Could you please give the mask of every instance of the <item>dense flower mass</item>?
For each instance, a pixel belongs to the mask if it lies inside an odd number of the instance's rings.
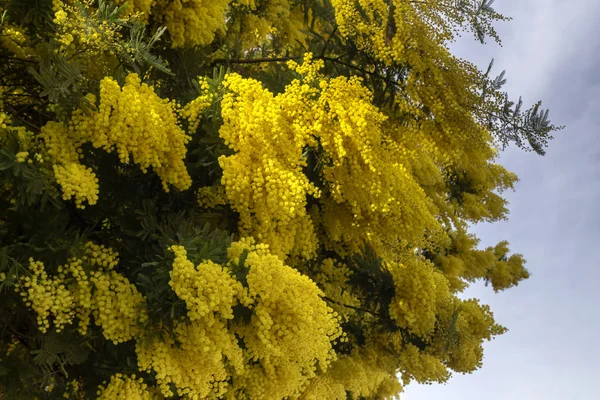
[[[162,0],[157,0],[160,11],[160,15],[164,20],[172,38],[172,43],[173,47],[194,46],[210,44],[215,39],[215,34],[224,30],[225,26],[225,14],[226,8],[231,0],[174,0],[170,1]]]
[[[167,397],[174,395],[171,387],[175,386],[177,395],[195,398],[220,398],[228,391],[230,374],[235,372],[242,373],[244,366],[243,355],[236,338],[228,329],[226,323],[221,319],[211,315],[202,319],[191,322],[180,321],[176,322],[172,334],[163,338],[149,338],[143,337],[138,340],[136,347],[136,352],[139,366],[141,370],[155,373],[156,381],[162,394]]]
[[[0,39],[2,46],[12,53],[15,56],[21,58],[27,58],[33,53],[33,49],[26,46],[29,41],[25,30],[23,27],[7,24],[3,24],[1,28]]]
[[[219,134],[236,153],[228,157],[222,156],[219,160],[223,173],[222,181],[230,203],[240,214],[242,232],[250,234],[269,244],[275,254],[285,255],[293,251],[309,256],[315,251],[317,239],[306,211],[306,199],[308,195],[319,196],[319,191],[301,170],[306,163],[303,157],[303,149],[310,137],[311,126],[295,124],[293,116],[306,111],[306,101],[311,91],[308,85],[302,86],[297,80],[290,89],[280,96],[274,96],[257,81],[244,79],[238,75],[229,75],[224,84],[229,91],[224,97],[222,102],[224,123]]]
[[[225,122],[220,132],[222,138],[237,153],[228,157],[222,156],[219,161],[224,173],[223,180],[229,200],[242,217],[242,228],[271,246],[277,254],[300,254],[312,256],[316,242],[314,222],[320,222],[326,244],[340,251],[345,248],[355,252],[365,242],[381,247],[382,243],[393,242],[401,231],[406,241],[419,243],[424,229],[440,230],[433,216],[433,205],[403,163],[393,161],[394,156],[408,152],[390,136],[384,136],[382,125],[386,118],[371,104],[371,95],[358,78],[327,79],[318,73],[323,62],[312,62],[309,54],[302,66],[292,63],[290,67],[303,75],[303,80],[294,80],[281,95],[274,96],[253,80],[244,80],[239,76],[228,76],[224,84],[230,91],[223,99],[223,114]],[[310,217],[306,212],[307,196],[320,197],[321,193],[304,173],[308,158],[307,151],[316,151],[317,146],[322,151],[320,176],[313,177],[324,181],[328,196],[322,196],[321,206],[311,209]]]
[[[410,261],[406,264],[390,265],[390,272],[394,280],[395,296],[390,305],[390,315],[397,323],[399,327],[407,329],[411,333],[424,337],[428,337],[435,327],[438,310],[446,302],[450,301],[450,294],[446,278],[440,272],[436,271],[434,266],[424,260],[416,259]]]
[[[227,393],[235,393],[238,398],[255,398],[276,399],[299,395],[320,369],[325,370],[335,357],[332,344],[341,334],[336,315],[320,297],[322,293],[308,277],[302,275],[270,253],[266,245],[255,245],[253,239],[243,239],[232,244],[228,251],[228,266],[222,266],[210,261],[204,261],[195,267],[187,258],[187,251],[181,246],[170,246],[174,256],[170,284],[177,296],[186,303],[187,319],[176,321],[172,337],[139,337],[136,349],[140,368],[149,372],[154,371],[162,393],[166,396],[172,395],[171,384],[175,386],[178,394],[202,397],[221,397]],[[233,322],[233,307],[242,307],[249,315],[249,320]],[[230,274],[230,268],[244,268],[246,287]]]
[[[121,374],[116,374],[111,377],[110,382],[104,386],[101,385],[98,391],[98,400],[122,399],[141,400],[149,400],[153,399],[152,393],[147,389],[147,385],[144,383],[142,378],[136,378],[135,375],[131,376],[124,376]]]
[[[37,314],[38,327],[43,333],[49,329],[51,316],[56,331],[59,332],[78,319],[78,330],[83,336],[87,333],[90,321],[90,313],[94,316],[95,324],[100,327],[105,338],[115,343],[125,342],[138,335],[140,325],[146,318],[145,313],[144,298],[130,282],[122,275],[112,269],[118,264],[118,255],[108,248],[89,242],[85,249],[85,255],[81,258],[73,258],[65,265],[57,267],[57,275],[49,276],[42,262],[30,259],[29,274],[22,277],[18,290],[26,302]]]
[[[163,187],[167,192],[170,184],[181,190],[186,189],[192,184],[183,162],[186,152],[185,145],[190,139],[177,124],[176,105],[168,100],[159,98],[148,84],[142,83],[137,74],[129,74],[125,80],[125,85],[121,88],[115,80],[106,78],[100,82],[100,97],[96,112],[89,116],[81,110],[75,112],[70,123],[70,136],[78,143],[90,141],[95,148],[102,148],[109,152],[116,149],[121,163],[134,161],[145,173],[151,166],[163,182]],[[90,97],[91,103],[95,102],[95,97]]]
[[[162,180],[164,190],[168,192],[170,184],[182,191],[190,187],[191,181],[183,160],[186,154],[185,144],[191,139],[178,125],[177,116],[177,106],[170,101],[159,98],[151,87],[141,81],[135,73],[126,76],[125,85],[121,88],[115,80],[106,77],[100,84],[100,99],[96,112],[91,113],[76,109],[67,127],[52,121],[42,128],[42,135],[54,164],[54,171],[57,182],[62,187],[64,200],[74,197],[77,205],[82,208],[85,202],[91,205],[96,204],[98,197],[98,181],[93,170],[79,163],[82,145],[89,141],[94,148],[101,148],[108,152],[117,151],[120,162],[126,164],[133,160],[145,172],[151,167]],[[203,101],[185,114],[193,121],[197,121],[199,112],[208,104]],[[92,104],[96,102],[95,96],[88,94],[88,99]]]
[[[33,2],[0,0],[0,315],[0,367],[11,379],[0,379],[0,398],[43,398],[64,393],[64,398],[137,399],[166,398],[268,400],[392,399],[412,382],[446,382],[453,373],[470,373],[481,367],[484,343],[505,332],[486,305],[460,296],[473,282],[482,281],[496,291],[510,289],[529,277],[522,255],[510,253],[507,241],[484,249],[469,230],[472,223],[502,221],[509,213],[502,191],[512,189],[518,178],[497,163],[500,147],[511,142],[542,154],[553,127],[539,104],[524,112],[501,91],[503,76],[495,78],[451,54],[448,44],[464,31],[498,40],[492,23],[507,19],[491,9],[491,2],[463,2],[456,8],[445,0],[412,1],[396,0],[58,0]]]
[[[259,362],[248,370],[247,385],[248,398],[278,399],[300,394],[312,377],[316,376],[318,369],[325,370],[336,356],[330,343],[341,337],[341,333],[335,312],[321,299],[322,293],[310,279],[282,262],[279,258],[271,254],[266,245],[253,245],[252,239],[232,244],[228,254],[234,259],[238,259],[244,251],[248,252],[244,263],[248,270],[246,278],[248,285],[248,294],[252,302],[251,308],[253,312],[249,325],[238,329],[245,343],[247,358]]]
[[[192,321],[198,320],[215,313],[226,319],[233,318],[232,307],[236,305],[238,300],[242,294],[242,285],[232,277],[227,269],[209,260],[202,263],[195,267],[186,257],[186,250],[181,246],[171,246],[171,250],[175,255],[171,277],[169,283],[178,297],[184,301],[188,310],[188,318]]]

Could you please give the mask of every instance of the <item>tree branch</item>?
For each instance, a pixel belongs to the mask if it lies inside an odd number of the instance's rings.
[[[327,301],[332,302],[344,307],[355,310],[356,311],[360,311],[365,312],[378,317],[382,319],[382,315],[373,311],[350,305],[342,303],[341,303],[323,295],[323,299]]]

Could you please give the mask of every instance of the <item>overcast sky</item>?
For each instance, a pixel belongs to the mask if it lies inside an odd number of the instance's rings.
[[[515,19],[498,26],[504,47],[460,44],[455,52],[485,68],[491,58],[495,58],[496,73],[506,68],[508,81],[505,88],[516,100],[520,94],[528,106],[541,98],[544,107],[550,107],[551,122],[568,127],[556,134],[545,157],[512,149],[504,152],[499,161],[521,177],[514,193],[508,193],[511,214],[509,222],[475,227],[485,247],[504,239],[510,241],[512,250],[525,255],[532,278],[515,288],[498,295],[481,285],[470,290],[468,294],[482,299],[493,307],[497,321],[509,328],[509,332],[486,345],[483,368],[471,375],[455,375],[448,384],[427,386],[410,385],[402,396],[402,400],[498,400],[502,399],[585,400],[600,399],[600,289],[600,130],[600,0],[496,0],[493,8]]]

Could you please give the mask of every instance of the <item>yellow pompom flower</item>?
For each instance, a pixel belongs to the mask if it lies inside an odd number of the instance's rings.
[[[422,232],[429,230],[436,241],[443,240],[443,230],[435,216],[436,207],[411,172],[413,168],[396,138],[397,133],[386,128],[386,118],[372,103],[372,94],[357,77],[327,79],[318,73],[324,61],[312,61],[312,54],[306,54],[302,66],[290,61],[287,66],[302,76],[288,84],[284,92],[276,96],[263,88],[259,82],[233,74],[227,75],[224,85],[228,91],[222,101],[223,124],[219,134],[236,154],[218,158],[223,171],[222,180],[229,202],[241,217],[240,228],[242,235],[248,234],[269,245],[272,252],[280,256],[297,255],[310,259],[316,248],[318,230],[324,234],[319,238],[327,248],[343,253],[356,253],[365,242],[371,244],[380,254],[399,237],[418,246],[427,244]],[[323,181],[324,189],[319,190],[306,174],[310,151],[322,166],[321,174],[313,178]],[[306,213],[308,196],[320,199],[319,206]]]
[[[128,376],[119,373],[112,376],[109,382],[99,386],[97,393],[98,397],[97,400],[111,400],[116,399],[139,400],[152,400],[154,397],[152,393],[144,382],[142,378],[138,378],[134,375]]]
[[[242,285],[231,276],[228,269],[209,260],[202,263],[195,267],[186,257],[186,250],[181,246],[171,246],[170,250],[175,254],[171,276],[169,283],[179,298],[185,301],[188,311],[188,317],[192,322],[217,312],[222,318],[229,319],[233,318],[232,308],[236,303],[242,292]]]
[[[26,59],[36,53],[35,50],[28,46],[30,41],[25,28],[20,26],[11,24],[4,22],[0,28],[0,45],[15,55],[17,58]]]
[[[155,373],[161,392],[166,396],[172,396],[171,383],[175,386],[177,394],[182,396],[250,398],[280,399],[299,395],[319,371],[325,370],[336,357],[331,344],[342,335],[338,317],[321,298],[323,294],[312,280],[285,264],[263,244],[256,244],[252,238],[245,238],[231,244],[228,253],[229,261],[225,267],[206,260],[195,266],[187,259],[187,251],[177,244],[169,248],[175,255],[170,283],[177,296],[186,302],[187,317],[175,322],[173,335],[143,335],[137,340],[136,349],[140,369]],[[247,286],[243,286],[228,272],[235,268],[245,279]],[[247,319],[234,319],[233,308],[237,307],[248,315]],[[246,254],[245,262],[241,263],[242,254]]]
[[[192,398],[221,398],[229,388],[228,381],[231,373],[242,373],[244,366],[242,351],[239,347],[236,336],[228,330],[225,322],[220,318],[213,316],[208,316],[192,322],[177,321],[173,329],[173,337],[164,334],[162,338],[154,337],[142,337],[137,340],[136,353],[140,370],[155,373],[157,384],[164,397],[174,396],[170,384],[174,385],[179,396],[188,396]]]
[[[145,309],[145,299],[125,277],[113,271],[104,272],[94,271],[90,277],[90,281],[94,286],[93,313],[96,325],[102,328],[104,337],[116,344],[125,342],[140,335],[141,330],[140,325],[146,320]]]
[[[73,323],[74,319],[78,318],[78,330],[81,335],[86,335],[93,314],[96,325],[100,326],[105,338],[116,343],[125,342],[140,335],[140,326],[147,318],[145,307],[145,299],[134,286],[122,275],[112,270],[118,262],[117,254],[109,248],[90,242],[86,244],[85,253],[82,258],[71,258],[66,265],[58,266],[56,276],[49,276],[42,262],[30,259],[30,267],[31,275],[22,277],[17,288],[27,305],[36,312],[40,331],[45,332],[50,328],[50,317],[52,317],[56,331],[60,332],[64,327]]]
[[[190,139],[178,125],[178,117],[177,106],[168,100],[159,98],[153,88],[142,82],[136,74],[129,74],[122,89],[113,78],[104,78],[100,84],[100,97],[96,112],[87,113],[82,110],[76,110],[67,126],[51,121],[42,128],[42,137],[54,164],[55,177],[63,190],[63,198],[68,199],[74,197],[78,207],[84,207],[84,201],[93,206],[98,200],[98,184],[94,171],[80,164],[81,146],[87,142],[108,152],[116,150],[122,163],[135,162],[145,172],[151,167],[162,180],[164,190],[169,192],[169,184],[180,190],[188,189],[192,183],[184,163],[187,150],[185,146]],[[95,97],[88,94],[88,101],[95,102]]]
[[[226,23],[225,14],[227,7],[231,0],[156,0],[160,7],[160,11],[157,17],[164,19],[171,38],[173,47],[192,47],[210,44],[214,39],[216,34],[224,31]]]
[[[436,271],[432,264],[423,259],[416,258],[403,264],[390,264],[388,269],[394,281],[395,295],[389,307],[390,316],[394,319],[399,326],[408,330],[412,333],[426,338],[434,330],[438,309],[451,299],[447,280],[440,272]]]
[[[437,382],[445,382],[449,379],[450,375],[447,367],[443,364],[441,359],[420,350],[412,344],[408,344],[402,352],[400,356],[400,363],[403,381],[407,384],[413,379],[420,383]]]
[[[43,263],[39,261],[35,261],[30,257],[29,264],[29,269],[32,276],[26,276],[22,278],[19,284],[16,288],[26,302],[27,306],[32,308],[35,312],[37,316],[38,329],[45,333],[50,327],[49,319],[54,302],[56,284],[47,274]]]
[[[308,195],[319,196],[319,191],[308,179],[301,169],[306,163],[303,153],[311,131],[310,125],[293,122],[307,112],[306,101],[312,90],[296,81],[286,93],[276,96],[264,89],[258,81],[243,78],[235,73],[226,77],[224,84],[228,91],[224,96],[221,104],[224,123],[220,130],[220,136],[236,153],[231,156],[221,156],[218,161],[223,171],[222,183],[225,187],[228,200],[234,209],[240,213],[240,227],[243,234],[249,234],[270,245],[272,253],[283,256],[293,253],[311,256],[316,249],[316,237],[306,210],[306,200]]]
[[[277,256],[270,254],[267,245],[255,245],[247,240],[239,244],[232,245],[233,249],[230,255],[235,256],[239,249],[245,247],[248,252],[244,265],[248,268],[246,279],[248,283],[248,294],[252,301],[251,308],[253,312],[249,326],[240,325],[237,330],[244,340],[246,357],[259,363],[249,367],[245,375],[240,378],[241,390],[250,398],[276,399],[299,395],[318,371],[326,369],[335,358],[331,343],[341,336],[337,315],[327,305],[322,298],[323,294],[312,280],[286,265]]]
[[[187,120],[188,124],[188,134],[194,134],[198,129],[203,111],[216,100],[216,94],[210,91],[210,87],[205,77],[199,77],[198,81],[201,93],[198,97],[189,102],[181,109],[180,113],[183,118]]]
[[[26,161],[29,154],[27,151],[21,151],[23,152],[18,152],[16,155],[16,161],[20,163],[22,163]]]
[[[70,163],[66,165],[54,165],[53,168],[56,181],[61,186],[64,200],[68,200],[74,197],[77,208],[85,208],[85,201],[90,205],[97,204],[99,191],[98,186],[98,180],[91,168],[82,165],[78,163]]]
[[[110,151],[116,150],[122,163],[127,163],[132,159],[145,173],[151,166],[162,180],[165,191],[169,190],[169,183],[181,191],[190,187],[191,181],[184,164],[186,152],[185,145],[190,139],[177,124],[176,106],[167,99],[161,99],[148,84],[142,83],[136,74],[130,74],[126,77],[125,84],[121,89],[116,81],[111,78],[104,78],[100,84],[100,97],[97,111],[90,116],[78,109],[71,118],[69,135],[78,143],[91,142],[94,147]]]

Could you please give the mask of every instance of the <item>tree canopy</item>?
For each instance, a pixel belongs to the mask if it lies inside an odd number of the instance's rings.
[[[0,398],[201,399],[394,399],[409,382],[446,382],[453,373],[471,373],[482,365],[483,343],[505,332],[486,304],[460,295],[472,282],[483,281],[495,291],[507,290],[530,276],[520,254],[511,254],[506,241],[483,250],[469,228],[473,223],[504,220],[509,212],[501,191],[513,188],[518,177],[496,162],[500,151],[509,143],[542,155],[555,129],[539,102],[526,110],[502,91],[504,72],[497,76],[453,55],[448,47],[461,35],[500,42],[493,24],[509,20],[493,9],[491,0],[39,0],[0,0]]]

